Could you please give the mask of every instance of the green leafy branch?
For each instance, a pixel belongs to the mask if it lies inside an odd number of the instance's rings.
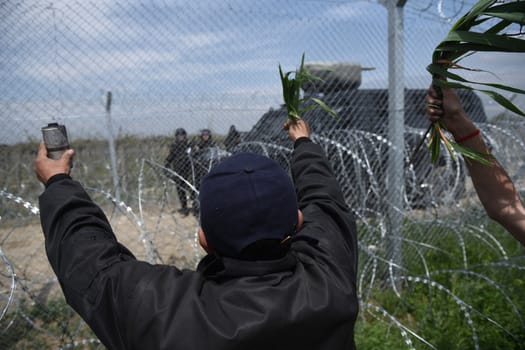
[[[444,132],[447,128],[440,122],[434,122],[426,133],[430,132],[429,148],[431,152],[431,160],[433,163],[437,163],[439,159],[441,149],[441,145],[440,141],[442,141],[445,147],[455,161],[457,160],[456,154],[455,152],[462,154],[466,159],[470,159],[481,163],[487,165],[491,166],[494,158],[489,154],[482,153],[460,145],[460,144],[449,139]]]
[[[306,112],[314,109],[320,107],[336,119],[340,118],[338,114],[322,101],[320,99],[311,97],[301,97],[301,89],[304,83],[308,81],[321,81],[321,79],[315,76],[310,74],[304,66],[304,53],[303,53],[300,67],[295,71],[291,71],[284,73],[280,64],[279,65],[279,70],[282,86],[284,103],[287,110],[288,119],[293,122],[299,120],[301,115]],[[301,105],[307,101],[311,101],[315,103],[305,108],[301,109]]]
[[[501,84],[471,81],[451,72],[450,69],[460,69],[472,71],[480,70],[463,67],[457,63],[462,59],[480,51],[491,52],[525,52],[525,40],[519,38],[523,35],[522,29],[525,24],[525,1],[508,1],[503,3],[497,0],[480,0],[464,15],[454,24],[447,36],[436,48],[433,54],[432,63],[426,68],[433,75],[433,85],[440,96],[442,87],[474,90],[486,94],[503,107],[517,114],[525,117],[525,113],[516,106],[508,99],[499,93],[486,87],[522,94],[525,94],[524,90]],[[429,146],[432,162],[437,162],[440,152],[440,142],[442,141],[455,160],[453,149],[465,157],[486,164],[491,164],[491,157],[485,154],[468,149],[448,139],[444,132],[446,128],[442,122],[433,122],[424,137],[430,132],[430,139]],[[516,33],[509,32],[509,26],[520,26],[520,31]],[[484,31],[478,31],[481,24],[490,26]],[[465,83],[484,86],[482,88],[476,88]]]

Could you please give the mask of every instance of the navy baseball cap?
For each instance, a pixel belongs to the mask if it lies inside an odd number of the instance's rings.
[[[278,163],[267,157],[251,153],[239,153],[227,158],[213,168],[207,176],[202,180],[199,197],[200,205],[200,222],[208,243],[220,256],[239,257],[243,249],[257,241],[265,239],[282,239],[294,233],[297,223],[298,217],[297,213],[298,207],[295,188],[289,175]]]

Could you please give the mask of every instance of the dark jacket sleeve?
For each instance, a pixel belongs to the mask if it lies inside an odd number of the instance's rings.
[[[41,223],[45,237],[46,252],[51,265],[57,276],[67,301],[90,326],[105,346],[111,349],[131,348],[127,342],[137,330],[137,323],[130,327],[129,322],[140,317],[134,314],[136,304],[140,302],[140,296],[156,268],[149,264],[137,261],[130,251],[118,242],[104,213],[90,198],[78,182],[62,177],[49,183],[46,189],[39,199]],[[174,275],[179,271],[173,268]]]
[[[317,240],[322,248],[329,252],[335,262],[345,264],[346,272],[354,280],[357,273],[357,231],[354,217],[346,203],[338,182],[322,148],[307,138],[299,138],[294,145],[294,152],[292,160],[292,174],[297,192],[299,207],[303,212],[305,221],[302,230],[298,232],[298,237],[305,236]]]

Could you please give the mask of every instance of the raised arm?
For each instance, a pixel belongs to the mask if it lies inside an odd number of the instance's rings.
[[[294,143],[294,151],[292,159],[292,174],[298,197],[299,209],[303,210],[305,221],[304,229],[299,234],[309,235],[334,247],[334,252],[340,249],[341,238],[346,242],[347,250],[354,257],[353,266],[357,266],[357,231],[354,216],[344,200],[343,193],[323,150],[319,145],[314,143],[309,139],[310,131],[307,123],[303,119],[293,123],[289,123],[287,126],[290,137]]]
[[[498,161],[494,158],[491,167],[472,160],[465,161],[477,194],[489,217],[500,223],[503,227],[525,246],[525,209],[512,181]],[[432,85],[428,90],[427,101],[427,111],[430,121],[436,121],[442,118],[447,128],[461,145],[486,154],[491,153],[484,142],[479,130],[466,114],[455,91],[451,89],[442,88],[443,98],[439,99]]]
[[[307,122],[303,120],[298,121],[287,125],[290,137],[294,143],[294,152],[292,162],[292,173],[297,190],[300,207],[308,203],[314,202],[318,203],[323,201],[331,204],[335,204],[345,211],[350,211],[346,204],[338,182],[328,161],[323,151],[320,146],[311,142],[310,138],[310,130]]]

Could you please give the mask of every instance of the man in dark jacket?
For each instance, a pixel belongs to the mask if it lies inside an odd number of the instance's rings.
[[[69,177],[69,161],[73,154],[70,150],[59,160],[47,159],[42,143],[35,164],[37,176],[47,186],[40,198],[41,219],[48,258],[59,280],[68,303],[80,314],[106,346],[111,349],[340,349],[354,349],[354,325],[358,311],[356,290],[357,254],[356,227],[330,166],[321,148],[308,139],[309,131],[306,122],[300,121],[289,126],[289,133],[294,145],[292,172],[295,188],[287,173],[274,161],[262,156],[244,153],[235,155],[218,164],[204,179],[201,188],[201,228],[199,238],[208,255],[201,261],[196,271],[181,270],[174,266],[154,265],[138,261],[125,247],[118,243],[104,214],[92,201],[80,185]]]
[[[210,170],[217,157],[217,149],[216,144],[213,139],[212,133],[210,129],[201,129],[198,140],[196,140],[192,146],[192,151],[191,155],[195,171],[195,187],[199,190],[200,185],[204,177]],[[193,214],[197,216],[199,211],[198,205],[199,200],[193,210]]]
[[[192,156],[195,163],[197,182],[196,180],[197,186],[200,186],[200,183],[203,177],[207,174],[210,169],[210,165],[213,158],[213,150],[216,146],[210,129],[201,129],[199,137],[192,146]]]
[[[181,207],[179,212],[186,216],[190,213],[187,196],[189,195],[193,205],[195,205],[196,193],[188,184],[194,183],[195,176],[193,173],[193,167],[191,163],[190,154],[191,146],[188,141],[186,129],[178,128],[175,133],[175,140],[170,144],[167,156],[165,162],[165,167],[174,171],[176,174],[166,171],[167,176],[174,181]]]
[[[228,133],[225,139],[224,140],[224,144],[228,152],[233,152],[235,148],[241,141],[241,136],[239,132],[236,128],[235,125],[231,125],[229,129]]]

